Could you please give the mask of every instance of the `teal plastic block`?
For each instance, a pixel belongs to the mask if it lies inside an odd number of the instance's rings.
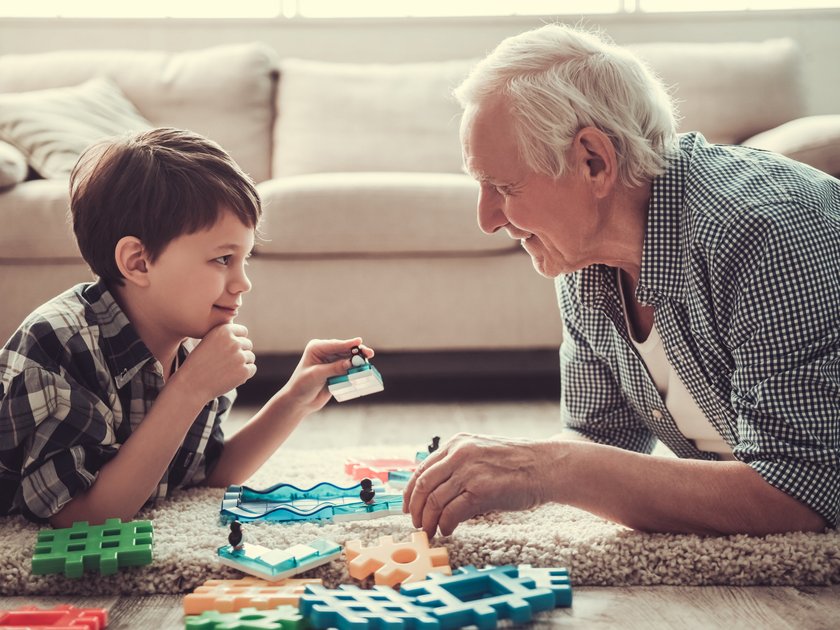
[[[418,605],[427,609],[432,616],[439,620],[441,630],[447,630],[472,625],[482,630],[497,628],[498,619],[509,619],[516,624],[530,622],[534,613],[555,608],[556,594],[549,588],[537,586],[533,577],[521,577],[517,566],[504,566],[479,570],[472,566],[465,566],[450,576],[431,573],[427,580],[403,585],[399,591]]]
[[[437,630],[441,627],[438,621],[425,609],[414,604],[411,599],[386,586],[375,586],[371,589],[361,589],[357,586],[344,584],[337,589],[330,589],[317,585],[308,585],[299,602],[300,611],[316,629],[337,628],[341,630],[365,630],[370,629],[405,630]]]
[[[526,579],[533,580],[535,586],[541,588],[547,588],[553,592],[555,599],[555,607],[572,607],[573,594],[572,587],[568,571],[566,568],[534,568],[527,564],[522,565],[518,565],[519,577]]]
[[[325,539],[316,539],[306,544],[298,544],[283,550],[275,550],[259,545],[244,543],[241,549],[235,550],[229,545],[218,548],[217,553],[222,564],[235,568],[249,574],[271,581],[275,581],[287,578],[327,563],[341,555],[341,546],[333,541]]]
[[[341,487],[331,483],[323,482],[305,490],[291,484],[278,484],[264,490],[256,490],[246,486],[230,486],[223,497],[220,515],[222,522],[234,520],[245,522],[260,520],[276,522],[317,521],[345,521],[370,519],[396,514],[402,514],[402,494],[386,493],[381,482],[374,480],[373,488],[376,492],[374,503],[369,505],[361,500],[359,494],[362,488],[360,483],[347,487]]]
[[[103,575],[114,574],[119,568],[149,564],[152,560],[153,529],[151,521],[133,521],[122,523],[120,519],[109,519],[102,525],[91,526],[86,522],[75,522],[70,528],[41,530],[38,535],[32,562],[32,573],[38,575],[61,573],[70,578],[81,577],[85,570],[98,570]]]
[[[327,379],[327,387],[337,401],[341,402],[373,393],[383,391],[384,387],[382,376],[373,365],[368,363],[362,366],[351,368],[343,375],[334,376]]]
[[[400,489],[405,488],[415,471],[403,470],[397,470],[388,472],[388,485],[396,489]]]
[[[227,613],[221,613],[217,611],[205,611],[200,615],[186,616],[185,621],[186,630],[303,630],[311,627],[306,620],[294,606],[283,605],[271,610],[259,610],[255,608],[245,608],[237,612]]]

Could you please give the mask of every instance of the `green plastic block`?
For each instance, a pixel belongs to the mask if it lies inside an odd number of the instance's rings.
[[[283,605],[271,610],[258,610],[254,608],[247,608],[231,613],[221,613],[217,611],[206,611],[200,615],[185,617],[185,626],[187,630],[272,630],[276,629],[289,630],[304,630],[310,627],[306,620],[294,606]]]
[[[81,577],[85,570],[97,570],[103,575],[114,574],[119,568],[149,564],[152,560],[153,529],[151,521],[133,521],[122,523],[119,518],[109,519],[102,525],[91,526],[87,521],[75,522],[70,528],[58,529],[44,529],[39,532],[32,561],[32,573],[38,575],[61,573],[70,578]]]

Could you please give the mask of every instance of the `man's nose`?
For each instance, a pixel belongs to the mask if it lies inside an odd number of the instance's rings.
[[[491,234],[496,232],[507,224],[507,220],[502,210],[501,197],[493,188],[482,186],[479,193],[479,197],[477,207],[478,223],[481,230],[487,234]]]

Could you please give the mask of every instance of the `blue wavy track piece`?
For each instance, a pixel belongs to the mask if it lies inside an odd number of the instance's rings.
[[[222,501],[220,516],[223,522],[234,520],[245,522],[260,520],[276,522],[352,520],[368,519],[402,513],[402,494],[384,494],[384,487],[380,481],[374,479],[373,488],[378,491],[373,504],[368,505],[359,498],[361,483],[344,488],[325,481],[310,488],[302,488],[284,482],[263,490],[254,489],[247,486],[229,486]]]

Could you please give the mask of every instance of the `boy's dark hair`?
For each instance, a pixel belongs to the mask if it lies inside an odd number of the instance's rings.
[[[159,128],[121,137],[104,140],[90,147],[81,155],[70,176],[70,207],[74,231],[82,256],[94,273],[107,281],[122,285],[123,277],[115,263],[115,246],[124,236],[136,236],[142,243],[153,262],[173,239],[211,227],[224,209],[230,209],[244,224],[256,229],[261,215],[261,203],[253,182],[218,144],[192,131],[170,128]]]

